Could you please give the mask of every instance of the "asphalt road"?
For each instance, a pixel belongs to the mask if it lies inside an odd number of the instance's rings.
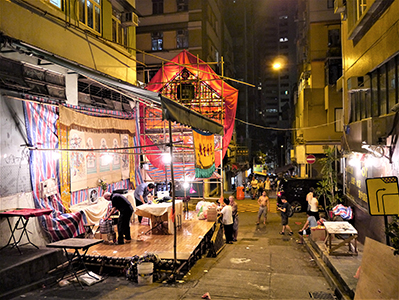
[[[237,201],[240,221],[238,241],[233,244],[227,244],[216,258],[201,258],[181,282],[172,284],[154,283],[150,285],[140,286],[120,276],[111,276],[99,283],[83,289],[76,285],[48,287],[13,298],[16,299],[97,299],[101,300],[110,299],[158,299],[162,300],[175,299],[201,299],[206,292],[213,299],[333,299],[333,292],[316,264],[303,246],[296,243],[298,232],[306,218],[305,213],[297,213],[290,219],[289,223],[294,232],[293,236],[278,234],[281,230],[280,215],[276,212],[275,200],[272,199],[271,211],[268,216],[268,221],[266,225],[256,225],[257,213],[257,205],[255,200],[246,199]]]

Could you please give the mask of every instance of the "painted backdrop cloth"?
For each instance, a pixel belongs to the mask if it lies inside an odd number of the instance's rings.
[[[196,129],[193,129],[194,144],[195,152],[195,170],[196,178],[210,178],[215,170],[214,138],[214,134],[206,133]]]
[[[29,159],[30,173],[35,208],[48,208],[52,209],[52,214],[41,216],[39,219],[44,231],[48,233],[52,241],[63,239],[76,236],[84,232],[83,221],[83,216],[81,212],[73,213],[67,213],[61,199],[60,193],[46,198],[40,198],[39,187],[41,182],[49,178],[60,178],[59,173],[58,160],[54,151],[41,151],[31,150]],[[29,144],[34,147],[41,148],[58,149],[57,124],[58,116],[57,111],[57,107],[38,104],[30,102],[23,102],[27,135]]]

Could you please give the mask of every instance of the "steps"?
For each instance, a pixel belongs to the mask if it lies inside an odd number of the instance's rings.
[[[0,251],[0,299],[8,299],[29,291],[54,283],[56,279],[54,274],[50,275],[46,273],[67,260],[61,250],[44,248],[37,249],[26,246],[28,247],[21,247],[22,253],[21,255],[16,249],[7,248]]]

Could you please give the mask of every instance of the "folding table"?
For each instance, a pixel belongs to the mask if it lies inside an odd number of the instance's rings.
[[[30,217],[36,217],[44,215],[48,215],[53,211],[50,209],[46,209],[24,208],[19,209],[15,209],[7,211],[0,212],[0,217],[6,218],[11,232],[11,235],[8,241],[7,245],[3,246],[0,250],[1,250],[9,246],[17,248],[20,254],[22,253],[18,246],[24,234],[26,235],[28,242],[22,245],[30,244],[37,248],[40,248],[31,242],[28,234],[27,225]],[[10,221],[10,217],[16,217],[18,218],[13,228]],[[22,231],[17,241],[15,236],[16,230],[22,230]],[[18,227],[21,223],[22,227]],[[10,241],[13,240],[13,243]]]
[[[78,266],[82,265],[87,274],[93,278],[98,279],[91,275],[88,270],[84,262],[85,255],[90,247],[103,242],[103,239],[95,239],[73,238],[67,238],[69,239],[62,240],[48,244],[46,247],[63,249],[67,259],[68,259],[68,265],[64,272],[62,276],[58,281],[58,282],[62,280],[66,274],[70,266],[72,272],[80,285],[83,289],[83,287],[77,275],[77,267],[76,270],[73,266],[73,261],[76,260],[78,264]],[[72,255],[68,250],[73,249],[74,251]],[[79,252],[80,248],[84,252],[82,253]]]
[[[172,205],[171,201],[166,203],[152,204],[144,204],[136,207],[136,215],[150,218],[151,222],[151,228],[148,232],[158,227],[163,230],[162,226],[164,221],[168,221],[168,229],[164,231],[167,234],[174,234],[174,228],[172,220],[169,217],[171,213],[172,209]],[[175,212],[176,226],[178,227],[182,225],[183,207],[183,200],[175,200]]]
[[[349,222],[345,221],[335,221],[333,222],[324,222],[325,230],[326,228],[326,233],[325,244],[330,255],[358,255],[357,244],[357,240],[358,232]],[[343,240],[337,244],[332,244],[332,240],[335,235],[340,235]],[[345,245],[348,245],[350,251],[346,253],[335,251]],[[353,245],[351,244],[353,240]]]

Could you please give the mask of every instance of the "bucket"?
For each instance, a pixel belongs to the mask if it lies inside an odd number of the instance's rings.
[[[140,285],[151,284],[153,283],[153,263],[149,262],[144,262],[137,265],[138,280],[138,284]]]

